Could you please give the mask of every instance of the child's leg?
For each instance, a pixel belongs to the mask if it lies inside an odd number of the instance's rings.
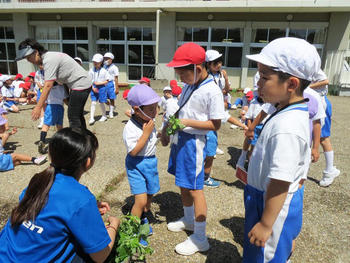
[[[12,105],[10,109],[12,112],[18,113],[19,112],[19,108],[15,105]]]
[[[14,153],[12,154],[11,155],[13,162],[14,166],[21,164],[21,162],[28,162],[32,161],[32,157],[29,156],[29,155]]]
[[[141,193],[143,194],[137,194],[133,197],[135,197],[135,202],[132,208],[131,213],[131,214],[140,218],[143,212],[147,205],[148,201],[147,194],[145,193]]]
[[[226,120],[230,123],[240,127],[244,129],[247,129],[247,126],[243,123],[241,122],[237,119],[231,116],[230,116],[228,120]]]
[[[115,106],[115,101],[114,99],[110,99],[109,112],[109,117],[112,118],[114,117],[114,112],[113,114]]]
[[[61,130],[63,127],[63,125],[57,124],[56,127],[57,131]]]
[[[94,122],[94,118],[96,107],[97,102],[96,101],[92,101],[91,103],[90,116],[90,123],[93,122]]]
[[[144,211],[142,211],[146,213],[150,211],[152,201],[153,195],[151,195],[147,194],[147,202],[145,208],[144,206]]]
[[[211,169],[213,164],[214,158],[214,156],[207,156],[205,160],[204,167],[204,171],[205,177],[204,175],[204,180],[206,180],[210,177]]]
[[[249,147],[249,142],[247,137],[245,137],[243,145],[243,148],[240,156],[237,162],[237,166],[238,165],[243,168],[244,168],[244,166],[247,155]]]
[[[106,119],[106,114],[105,103],[101,103],[100,101],[100,106],[102,114],[102,116],[100,120],[102,119],[102,121],[105,117]]]
[[[42,126],[42,127],[40,135],[40,141],[45,142],[48,130],[49,130],[50,126],[49,126],[45,124]]]

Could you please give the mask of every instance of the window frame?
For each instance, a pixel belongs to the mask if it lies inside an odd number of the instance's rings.
[[[7,70],[6,74],[13,75],[17,74],[17,72],[15,73],[11,72],[10,67],[10,63],[15,63],[17,69],[17,63],[14,62],[16,62],[15,59],[9,59],[9,55],[8,44],[14,44],[15,46],[15,38],[7,38],[5,28],[9,28],[8,27],[12,28],[12,30],[14,30],[13,26],[11,23],[7,23],[5,22],[1,24],[0,28],[3,28],[4,32],[3,31],[4,35],[5,38],[0,38],[0,43],[3,43],[5,46],[5,53],[6,59],[0,59],[0,63],[6,63],[6,66]],[[15,54],[16,52],[16,45],[15,47]],[[4,71],[3,73],[5,73]],[[18,72],[18,69],[17,70]]]

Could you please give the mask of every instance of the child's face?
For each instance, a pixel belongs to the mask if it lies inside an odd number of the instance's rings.
[[[171,91],[165,90],[167,91],[163,91],[163,94],[166,99],[167,97],[167,99],[172,97],[172,95]]]
[[[8,86],[12,84],[13,80],[11,79],[9,79],[5,81],[5,84]]]
[[[290,95],[288,91],[288,85],[287,81],[281,82],[278,77],[278,74],[270,68],[258,62],[258,68],[260,76],[258,83],[259,89],[259,93],[262,98],[265,102],[272,103],[272,104],[284,102],[289,100]]]
[[[93,62],[94,67],[98,69],[101,68],[102,62]]]
[[[209,70],[212,72],[219,72],[221,69],[222,65],[222,61],[217,61],[219,62],[211,62],[209,65]]]
[[[200,65],[196,65],[196,79],[194,79],[195,77],[194,71],[192,70],[181,68],[175,68],[175,73],[179,76],[181,81],[187,84],[191,85],[196,83],[199,81],[200,75],[202,71],[202,67]]]
[[[158,103],[154,103],[154,104],[143,106],[139,106],[141,107],[134,108],[135,114],[140,118],[145,121],[149,121],[151,119],[155,118],[157,114],[157,109]]]

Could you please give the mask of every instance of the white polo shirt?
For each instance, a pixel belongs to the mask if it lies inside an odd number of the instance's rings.
[[[179,108],[178,101],[179,100],[175,97],[172,97],[167,100],[166,99],[165,106],[165,120],[168,120],[170,117],[171,116],[175,114]]]
[[[44,86],[45,82],[44,72],[43,70],[40,70],[36,71],[34,79],[35,84],[35,88],[36,92],[39,88],[37,85],[37,83],[38,81],[40,85],[43,86]]]
[[[8,98],[12,98],[16,97],[14,95],[14,87],[15,86],[11,85],[8,87],[7,87],[4,85],[1,89],[2,96]]]
[[[117,75],[118,78],[119,74],[119,70],[117,66],[113,64],[112,64],[108,66],[105,65],[104,67],[108,72],[111,77],[110,81],[111,80],[115,81],[114,80],[114,79]]]
[[[164,96],[162,96],[160,101],[158,102],[158,106],[164,110],[165,112],[166,108],[166,103],[168,99]]]
[[[216,85],[213,79],[205,79],[200,87],[195,90],[190,98],[187,102],[182,108],[179,112],[179,119],[187,119],[203,121],[214,120],[222,120],[225,116],[223,96],[221,89]],[[206,135],[209,130],[203,130],[197,129],[190,127],[186,127],[183,131],[191,134]],[[183,89],[181,98],[185,96],[186,91],[192,87],[187,84]]]
[[[261,111],[263,107],[263,104],[259,103],[255,97],[251,102],[249,106],[248,110],[245,116],[246,116],[247,119],[254,120]]]
[[[20,97],[23,90],[23,88],[20,88],[19,85],[23,83],[24,83],[24,81],[18,80],[14,81],[13,80],[12,84],[14,87],[14,96],[18,98]]]
[[[47,103],[48,104],[56,104],[63,105],[63,100],[68,97],[68,95],[63,85],[56,85],[54,86],[53,86],[48,96]]]
[[[123,132],[123,140],[127,150],[127,153],[130,153],[135,147],[140,137],[142,136],[143,132],[141,125],[134,120],[130,119],[125,126]],[[156,154],[156,144],[157,140],[156,133],[156,129],[154,128],[144,147],[137,155],[138,156],[152,156]]]
[[[309,116],[306,104],[297,104],[286,109],[278,113],[266,123],[258,139],[254,149],[249,163],[248,174],[248,184],[261,191],[266,191],[271,178],[283,181],[290,182],[289,193],[292,193],[298,190],[299,181],[306,175],[309,168],[311,153],[309,145],[310,136],[309,121]],[[295,109],[299,107],[304,110]]]
[[[89,70],[89,76],[91,77],[92,81],[92,83],[97,82],[101,82],[113,80],[113,79],[105,68],[101,67],[100,69],[95,69],[94,67]]]

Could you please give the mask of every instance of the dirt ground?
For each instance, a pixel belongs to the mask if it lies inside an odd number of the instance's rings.
[[[166,172],[169,153],[169,147],[162,147],[159,143],[157,148],[158,166],[161,187],[161,191],[155,195],[152,210],[154,217],[150,220],[154,230],[154,235],[149,238],[150,244],[155,250],[154,254],[147,258],[147,262],[241,262],[242,254],[244,216],[243,193],[243,186],[235,177],[235,163],[238,158],[244,137],[242,131],[230,129],[229,124],[224,124],[219,132],[219,148],[225,151],[224,155],[218,155],[213,166],[212,176],[221,182],[220,187],[215,189],[204,188],[208,205],[208,218],[207,233],[211,247],[207,253],[200,253],[187,257],[178,255],[173,251],[176,244],[185,240],[189,233],[184,232],[174,233],[167,231],[166,224],[182,216],[182,208],[179,190],[174,183],[174,177]],[[340,97],[330,97],[333,107],[332,137],[331,138],[335,153],[335,165],[341,170],[341,174],[331,186],[327,188],[318,187],[318,182],[321,178],[325,163],[322,151],[319,162],[311,165],[305,188],[303,229],[297,240],[296,249],[291,262],[322,262],[343,263],[350,262],[350,182],[349,172],[350,132],[348,117],[350,113],[350,98]],[[127,118],[123,113],[128,107],[127,103],[118,97],[117,104],[118,115],[104,123],[97,122],[89,128],[97,135],[100,145],[94,167],[82,177],[81,183],[85,184],[96,196],[108,201],[112,208],[111,214],[119,216],[128,211],[133,201],[125,173],[124,161],[126,153],[122,140],[122,131]],[[5,172],[0,174],[0,229],[5,224],[11,209],[18,199],[19,194],[28,183],[34,173],[45,168],[47,163],[40,167],[29,165],[23,165],[16,167],[14,171]],[[36,127],[37,123],[31,122],[30,117],[32,106],[23,106],[20,114],[9,114],[10,126],[20,127],[18,133],[9,139],[6,149],[31,155],[37,155],[37,142],[39,138],[40,132]],[[86,104],[87,120],[90,103]],[[236,116],[239,111],[231,111],[232,115]],[[50,130],[48,138],[54,133],[54,129]],[[160,121],[160,116],[157,121],[159,127]]]

